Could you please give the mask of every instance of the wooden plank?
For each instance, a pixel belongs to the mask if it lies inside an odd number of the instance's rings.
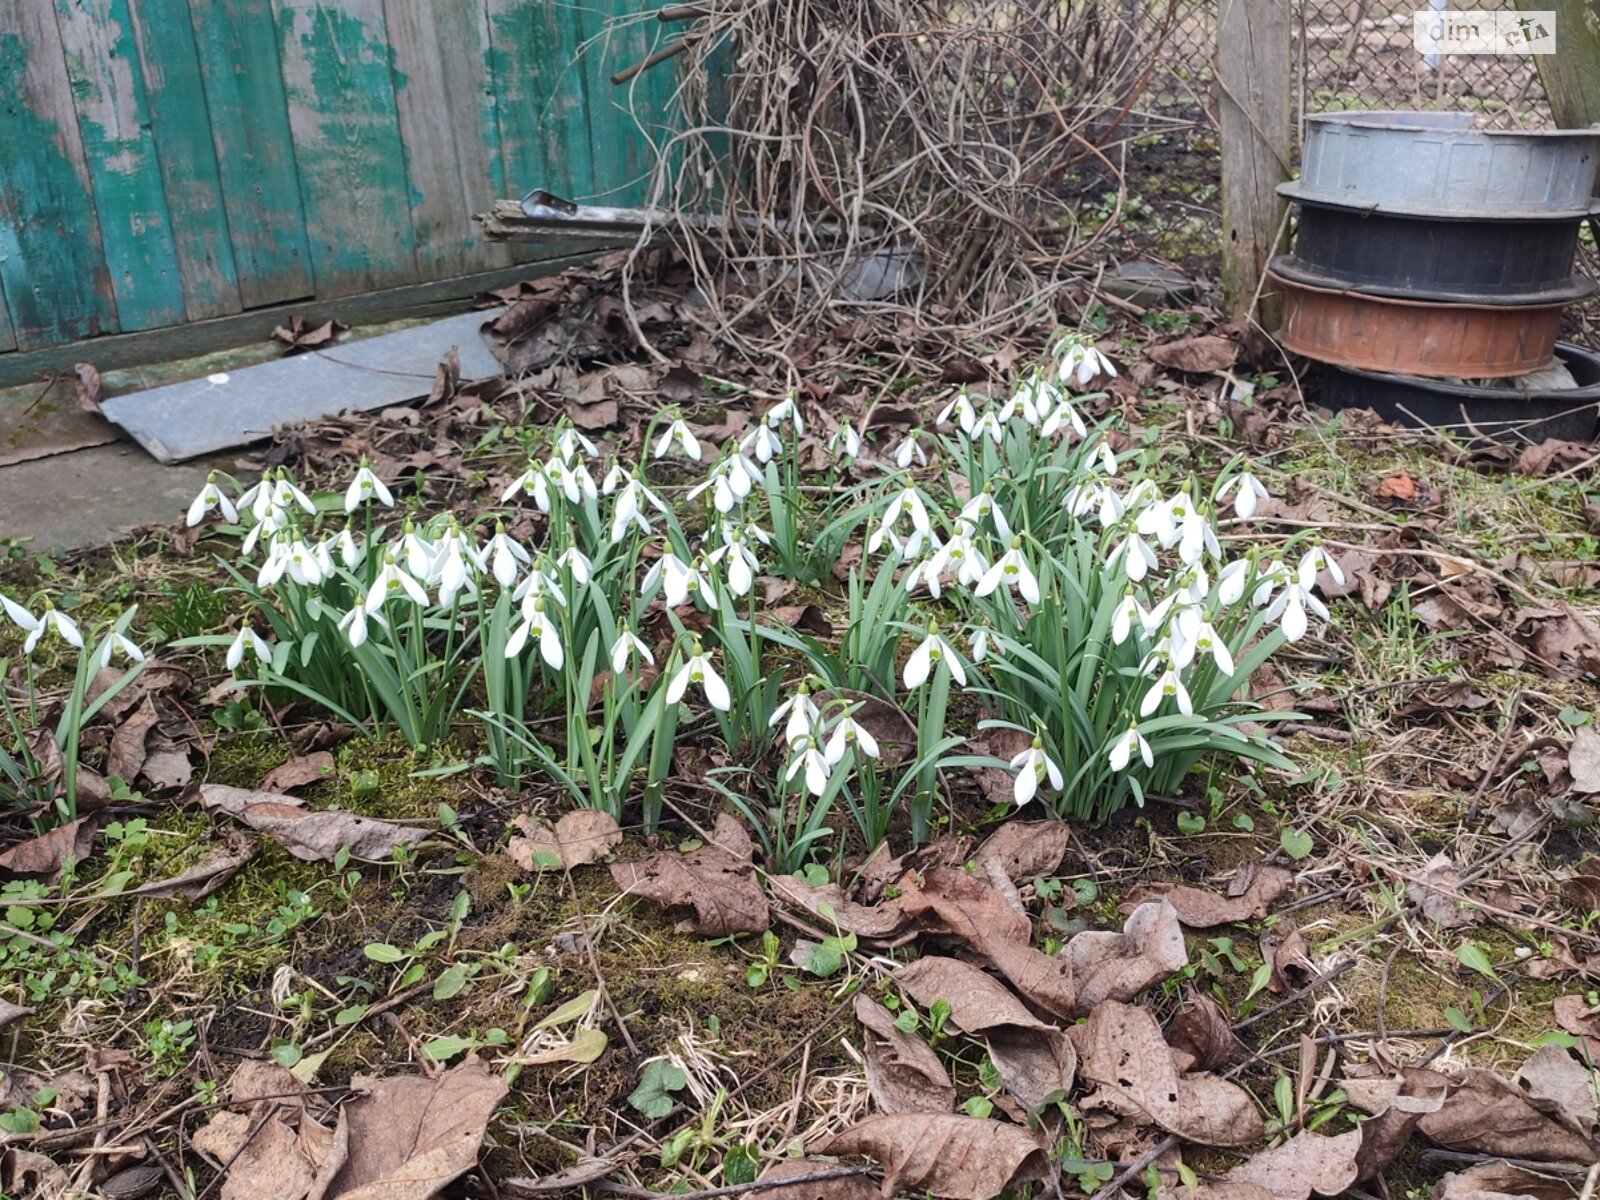
[[[507,190],[487,66],[490,48],[487,14],[481,3],[434,4],[426,0],[386,0],[384,8],[390,46],[397,107],[411,197],[411,213],[419,272],[424,279],[505,265],[512,261],[505,249],[479,239],[474,217]]]
[[[633,207],[648,202],[653,151],[645,129],[661,130],[666,124],[675,66],[658,64],[621,86],[611,84],[611,75],[644,59],[680,31],[653,20],[641,20],[637,0],[575,0],[563,11],[565,18],[579,21],[584,46],[581,62],[589,99],[594,178],[589,203]],[[647,13],[657,5],[647,4]]]
[[[275,0],[280,42],[280,59],[304,201],[317,295],[335,296],[410,283],[418,278],[409,189],[392,80],[382,0]]]
[[[185,314],[190,321],[241,311],[242,303],[207,106],[187,0],[134,0],[131,12],[154,141],[170,213]]]
[[[1557,128],[1580,129],[1600,121],[1600,10],[1586,0],[1516,0],[1518,9],[1526,12],[1545,10],[1555,12],[1553,26],[1546,31],[1555,34],[1555,53],[1533,56],[1550,104]],[[1534,26],[1535,30],[1543,25],[1542,17]]]
[[[24,350],[117,330],[116,303],[103,252],[99,227],[54,9],[35,0],[0,0],[0,147],[28,147],[28,153],[9,155],[5,170],[0,171],[0,279],[6,294],[17,344]]]
[[[247,309],[302,298],[313,292],[311,261],[287,107],[278,61],[278,40],[271,0],[190,0],[190,12],[242,306]]]
[[[17,344],[13,330],[10,312],[4,293],[3,280],[0,280],[0,352],[6,352],[16,350]]]
[[[322,351],[290,357],[103,400],[100,411],[163,463],[177,462],[261,440],[283,425],[353,411],[369,411],[426,397],[435,381],[438,364],[455,347],[463,381],[501,376],[503,368],[479,330],[490,314],[469,312],[424,325],[341,344]]]
[[[122,330],[134,330],[175,323],[184,319],[183,292],[166,196],[151,130],[127,0],[56,0],[56,12],[95,204]]]
[[[27,383],[61,371],[70,371],[76,362],[87,360],[105,371],[214,353],[271,337],[274,328],[292,314],[299,314],[316,324],[332,318],[351,324],[402,317],[459,314],[464,300],[478,293],[528,279],[554,274],[592,259],[593,252],[575,253],[564,247],[529,247],[538,261],[464,277],[436,280],[331,300],[300,301],[166,328],[0,355],[0,388]]]
[[[578,61],[581,25],[575,10],[562,3],[524,0],[486,0],[491,36],[491,77],[496,100],[508,195],[519,196],[539,186],[571,199],[586,199],[594,190],[587,76]]]
[[[1292,58],[1288,8],[1279,0],[1221,0],[1217,36],[1219,130],[1222,152],[1222,271],[1227,311],[1233,320],[1251,319],[1259,286],[1284,220],[1287,202],[1277,194],[1276,186],[1290,178]],[[1263,294],[1255,318],[1268,333],[1277,327],[1281,316],[1281,302],[1275,294]]]

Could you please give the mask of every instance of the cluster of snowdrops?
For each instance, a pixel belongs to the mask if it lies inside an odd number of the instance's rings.
[[[956,392],[931,424],[874,453],[851,424],[810,430],[794,396],[770,406],[720,449],[700,441],[682,411],[664,408],[647,427],[637,463],[608,458],[575,426],[523,430],[527,466],[478,517],[410,515],[365,461],[343,495],[308,496],[281,467],[243,491],[214,474],[188,511],[191,526],[215,513],[240,544],[225,567],[247,613],[236,633],[187,640],[226,646],[225,663],[244,684],[300,696],[366,732],[396,729],[415,746],[459,745],[463,722],[477,725],[480,757],[508,787],[540,775],[559,781],[575,802],[614,813],[636,803],[647,827],[660,819],[669,779],[725,797],[751,820],[771,861],[791,869],[822,849],[845,812],[874,846],[903,807],[918,840],[930,835],[963,767],[1012,770],[1016,805],[1040,798],[1058,812],[1096,820],[1148,795],[1174,792],[1201,758],[1289,764],[1248,722],[1262,717],[1243,697],[1252,672],[1327,611],[1315,593],[1318,572],[1339,570],[1314,542],[1231,554],[1219,523],[1248,521],[1266,490],[1236,461],[1215,481],[1156,482],[1144,451],[1114,452],[1108,428],[1086,426],[1073,393],[1116,369],[1087,339],[1072,334],[1001,399]],[[817,635],[774,619],[765,598],[777,582],[832,605],[839,635]],[[81,643],[70,617],[5,601],[33,644],[48,631]],[[801,473],[805,438],[825,448],[826,470]],[[120,629],[93,652],[138,654]]]

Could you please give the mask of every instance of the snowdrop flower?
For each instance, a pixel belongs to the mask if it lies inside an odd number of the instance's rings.
[[[803,436],[805,428],[800,408],[793,393],[767,411],[764,418],[764,425],[775,430],[784,419],[790,422],[797,437]]]
[[[393,497],[390,491],[371,469],[367,459],[363,456],[357,473],[345,492],[344,507],[346,514],[352,514],[358,507],[375,499],[385,507],[392,507],[394,503]]]
[[[75,621],[52,606],[48,602],[37,620],[36,627],[31,630],[24,642],[24,653],[31,655],[45,633],[54,630],[61,639],[73,647],[82,649],[84,644],[81,633]]]
[[[309,515],[315,515],[315,506],[308,496],[295,485],[285,468],[279,468],[277,479],[273,489],[272,501],[276,507],[286,510],[292,505],[297,505]]]
[[[852,424],[840,424],[829,437],[826,447],[838,458],[852,460],[859,456],[861,449],[861,441],[860,436]]]
[[[1057,388],[1047,380],[1036,370],[1023,381],[1011,398],[1000,410],[999,420],[1007,422],[1018,416],[1030,427],[1040,426],[1049,410],[1063,398]]]
[[[338,628],[346,633],[347,639],[352,648],[358,648],[365,644],[369,637],[369,619],[380,624],[388,624],[380,612],[368,613],[364,598],[357,596],[351,609],[339,619]]]
[[[581,586],[587,585],[592,573],[592,561],[574,544],[556,558],[557,567],[566,567],[570,572],[575,583]]]
[[[769,720],[769,727],[775,727],[779,721],[787,719],[784,732],[785,742],[792,746],[802,738],[811,737],[820,721],[820,711],[811,699],[807,683],[802,681],[793,696],[776,707]]]
[[[290,541],[286,550],[286,562],[287,572],[293,581],[302,586],[313,587],[322,582],[324,575],[322,560],[326,555],[320,555],[301,538],[297,532]]]
[[[760,424],[739,442],[740,449],[748,453],[752,453],[758,462],[765,464],[782,454],[783,443],[777,436],[772,427],[767,424]]]
[[[317,569],[323,580],[330,579],[336,574],[336,570],[330,549],[334,544],[333,539],[325,539],[310,547]]]
[[[635,524],[645,534],[652,533],[652,528],[644,514],[647,506],[662,514],[669,512],[666,505],[644,483],[642,479],[635,475],[628,478],[616,500],[611,528],[611,539],[613,543],[621,542],[623,534],[630,524]]]
[[[1134,721],[1110,748],[1108,759],[1113,771],[1120,772],[1127,768],[1136,748],[1147,769],[1154,767],[1154,756],[1150,744],[1138,730],[1138,725]]]
[[[1342,586],[1345,582],[1345,576],[1337,561],[1326,553],[1321,544],[1316,544],[1301,557],[1297,569],[1297,577],[1302,588],[1308,590],[1314,587],[1318,572],[1326,570],[1336,585]]]
[[[713,550],[706,558],[711,564],[726,563],[726,573],[730,589],[735,596],[743,596],[749,592],[760,567],[759,561],[744,542],[742,534],[736,529],[725,533],[728,538],[724,545]]]
[[[1064,779],[1060,768],[1045,754],[1041,737],[1035,735],[1030,747],[1012,758],[1009,765],[1018,772],[1014,787],[1014,798],[1019,808],[1033,799],[1041,783],[1048,778],[1052,787],[1058,791],[1064,787]]]
[[[1063,398],[1045,415],[1039,426],[1040,434],[1045,437],[1053,437],[1065,429],[1069,429],[1080,438],[1087,437],[1087,428],[1075,408],[1067,399]]]
[[[404,523],[399,541],[400,551],[404,555],[407,569],[416,579],[431,582],[435,579],[438,556],[438,549],[425,533],[417,530],[408,518]]]
[[[926,453],[921,444],[919,430],[912,430],[898,445],[893,452],[893,461],[902,469],[909,468],[914,462],[920,466],[927,466],[929,461]]]
[[[930,625],[925,638],[908,658],[903,675],[904,686],[909,690],[913,690],[925,683],[941,661],[947,663],[952,678],[961,686],[966,686],[966,675],[959,658],[944,639],[937,634],[936,626]]]
[[[506,644],[504,652],[506,659],[514,658],[521,652],[530,637],[536,638],[540,655],[552,670],[560,670],[564,663],[564,652],[555,624],[546,617],[543,599],[534,599],[530,610],[524,605],[524,621],[513,632]]]
[[[1126,590],[1113,615],[1111,627],[1112,644],[1120,646],[1126,641],[1131,632],[1135,620],[1139,621],[1142,626],[1146,624],[1142,608],[1137,602],[1133,588],[1129,586]]]
[[[1004,435],[1001,418],[992,408],[980,415],[967,433],[974,442],[986,436],[997,446],[1002,444]]]
[[[365,601],[366,608],[374,612],[380,609],[393,594],[402,592],[418,605],[426,606],[428,602],[427,594],[420,583],[397,564],[392,551],[386,553],[385,560],[367,594]]]
[[[619,634],[617,640],[611,649],[610,660],[613,673],[620,676],[626,673],[630,658],[637,657],[653,667],[655,662],[653,654],[647,645],[630,630],[624,629]]]
[[[1218,600],[1225,607],[1231,607],[1242,598],[1253,567],[1253,562],[1248,558],[1235,560],[1225,566],[1218,576]]]
[[[617,460],[612,458],[601,485],[600,489],[603,494],[609,496],[619,487],[625,484],[630,477]]]
[[[1096,444],[1092,452],[1093,460],[1100,470],[1109,476],[1116,476],[1118,471],[1118,464],[1116,456],[1108,440],[1102,438]]]
[[[1021,538],[1015,535],[1011,540],[1010,548],[993,565],[980,581],[973,594],[980,598],[989,595],[1002,585],[1016,590],[1029,604],[1038,604],[1040,600],[1040,589],[1036,578],[1021,553]]]
[[[1251,606],[1256,607],[1264,607],[1271,603],[1275,592],[1290,581],[1291,575],[1285,564],[1280,561],[1273,561],[1260,569],[1256,577],[1256,585],[1251,596]]]
[[[39,621],[27,609],[0,593],[0,607],[13,622],[26,632],[30,632],[38,627]]]
[[[647,594],[653,589],[657,581],[661,582],[667,607],[676,608],[688,602],[692,595],[710,593],[710,584],[703,571],[703,560],[697,558],[692,565],[683,563],[674,553],[668,551],[659,558],[647,572],[642,582],[641,594]]]
[[[289,548],[287,539],[281,535],[273,537],[271,546],[258,573],[257,582],[259,588],[266,589],[275,587],[287,572],[289,561]]]
[[[265,472],[260,480],[242,493],[237,506],[241,509],[248,508],[254,518],[259,522],[263,521],[275,508],[273,497],[273,471],[270,469]]]
[[[968,522],[975,527],[980,525],[983,518],[987,517],[991,519],[999,537],[1005,540],[1011,539],[1012,532],[1002,508],[994,498],[992,487],[986,485],[984,489],[967,501],[960,512],[959,519]]]
[[[816,796],[821,796],[827,788],[830,763],[824,754],[818,747],[815,738],[807,736],[800,744],[790,748],[796,751],[785,774],[785,782],[790,782],[803,770],[806,787]]]
[[[1179,596],[1187,604],[1193,606],[1202,606],[1210,591],[1209,577],[1203,565],[1198,563],[1184,573],[1179,583]]]
[[[97,666],[102,669],[109,666],[113,653],[118,653],[131,662],[143,662],[146,655],[137,645],[120,633],[111,631],[103,644],[97,657]]]
[[[686,499],[691,501],[710,489],[714,507],[719,513],[728,514],[750,494],[752,478],[761,478],[752,463],[747,470],[748,461],[741,454],[724,458],[715,465],[706,480],[687,493]]]
[[[1287,583],[1281,592],[1268,608],[1265,615],[1268,620],[1277,620],[1281,616],[1280,627],[1289,643],[1296,642],[1304,636],[1308,628],[1307,609],[1326,621],[1330,619],[1329,611],[1320,599],[1297,578]]]
[[[225,654],[225,666],[231,672],[236,672],[242,664],[247,651],[261,664],[268,664],[271,660],[271,649],[267,642],[263,639],[249,625],[243,625]]]
[[[562,460],[570,463],[577,451],[581,450],[589,458],[598,457],[599,452],[594,443],[574,427],[569,424],[564,426],[556,439],[556,446]]]
[[[700,444],[681,417],[675,415],[666,429],[657,440],[653,449],[653,457],[659,459],[665,457],[670,451],[675,441],[685,456],[697,462],[703,457]]]
[[[986,628],[979,628],[973,634],[970,640],[971,659],[975,663],[980,663],[986,660],[991,652],[997,657],[1005,657],[1003,648],[992,631]]]
[[[1118,373],[1114,364],[1088,340],[1078,335],[1069,335],[1061,344],[1058,371],[1061,382],[1070,385],[1074,384],[1081,389],[1103,374],[1114,378]]]
[[[924,541],[932,538],[932,525],[925,505],[915,488],[906,487],[891,498],[867,544],[867,554],[876,554],[886,540],[895,546],[902,559],[915,558],[920,552]],[[912,535],[903,544],[897,536],[894,529],[903,513],[912,524]]]
[[[519,564],[526,565],[531,561],[527,550],[505,533],[503,523],[497,521],[494,534],[485,549],[492,575],[503,588],[512,586],[519,572]]]
[[[1258,502],[1269,498],[1269,494],[1264,486],[1248,471],[1242,471],[1223,484],[1216,494],[1219,503],[1225,501],[1228,495],[1236,491],[1233,505],[1236,516],[1241,519],[1249,519],[1257,509]]]
[[[700,685],[707,701],[712,707],[720,711],[728,711],[731,707],[731,696],[725,682],[712,665],[697,638],[693,643],[691,655],[669,682],[665,698],[668,703],[676,704],[681,701],[690,682]]]
[[[965,389],[960,389],[936,416],[936,427],[943,427],[953,420],[963,432],[970,437],[977,420],[977,415],[969,395]]]
[[[221,490],[217,483],[217,473],[213,471],[208,473],[207,480],[187,511],[186,523],[189,528],[195,526],[214,508],[219,510],[225,520],[231,523],[236,523],[238,518],[236,507]]]
[[[457,597],[464,589],[470,594],[475,591],[472,580],[474,573],[482,568],[477,549],[453,520],[438,545],[434,561],[434,569],[438,584],[439,604],[452,605]]]
[[[1200,609],[1192,607],[1179,611],[1169,638],[1173,666],[1180,670],[1186,669],[1197,656],[1210,656],[1221,674],[1231,676],[1235,669],[1233,658],[1225,642],[1210,623],[1204,619]]]
[[[571,467],[558,458],[552,457],[543,464],[543,473],[566,497],[570,504],[579,504],[585,499],[596,500],[598,493],[592,477],[582,463]]]
[[[513,592],[513,599],[521,603],[524,614],[531,611],[534,601],[547,598],[562,607],[567,606],[563,584],[557,577],[547,558],[542,553],[527,575]]]
[[[1114,569],[1120,561],[1127,578],[1134,583],[1140,583],[1150,570],[1158,566],[1155,553],[1136,531],[1129,533],[1121,544],[1114,549],[1107,563],[1108,569]]]
[[[877,759],[880,753],[878,744],[870,732],[857,723],[851,714],[846,713],[836,723],[824,750],[824,757],[829,765],[838,765],[851,747],[856,747],[866,758]]]
[[[550,509],[548,482],[544,468],[530,458],[527,469],[510,484],[501,495],[501,503],[508,503],[519,494],[532,497],[539,511],[548,513]]]
[[[990,569],[990,564],[973,538],[975,531],[969,522],[958,520],[954,535],[933,553],[923,565],[921,575],[934,598],[939,598],[943,575],[952,573],[961,585],[971,587],[976,585]],[[907,582],[908,590],[914,586],[914,582]]]
[[[1193,707],[1191,698],[1184,684],[1175,669],[1169,666],[1155,681],[1145,694],[1140,706],[1140,717],[1148,717],[1157,710],[1165,699],[1174,699],[1180,712],[1186,715],[1193,715]]]
[[[341,563],[348,569],[353,571],[361,561],[362,555],[360,547],[349,528],[345,528],[327,545],[338,552]]]

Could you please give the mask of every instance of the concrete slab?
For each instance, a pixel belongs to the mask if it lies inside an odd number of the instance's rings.
[[[0,396],[0,466],[113,442],[121,439],[120,431],[97,414],[84,411],[79,404],[74,382],[66,377],[57,378],[26,388],[12,389],[19,394],[14,402],[7,403],[5,396]]]
[[[351,411],[368,411],[418,399],[430,391],[438,363],[452,347],[458,348],[463,381],[499,375],[502,368],[478,330],[487,318],[480,312],[469,313],[340,346],[104,400],[102,413],[124,429],[161,462],[172,463],[261,440],[278,425]]]

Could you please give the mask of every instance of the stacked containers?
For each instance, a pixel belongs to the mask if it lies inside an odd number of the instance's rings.
[[[1285,295],[1281,343],[1304,356],[1348,368],[1435,378],[1481,378],[1523,375],[1552,365],[1563,307],[1594,292],[1594,283],[1571,275],[1579,230],[1591,210],[1600,131],[1476,131],[1469,114],[1372,112],[1324,114],[1308,118],[1301,179],[1278,189],[1299,207],[1299,227],[1294,254],[1273,259],[1271,271]]]

